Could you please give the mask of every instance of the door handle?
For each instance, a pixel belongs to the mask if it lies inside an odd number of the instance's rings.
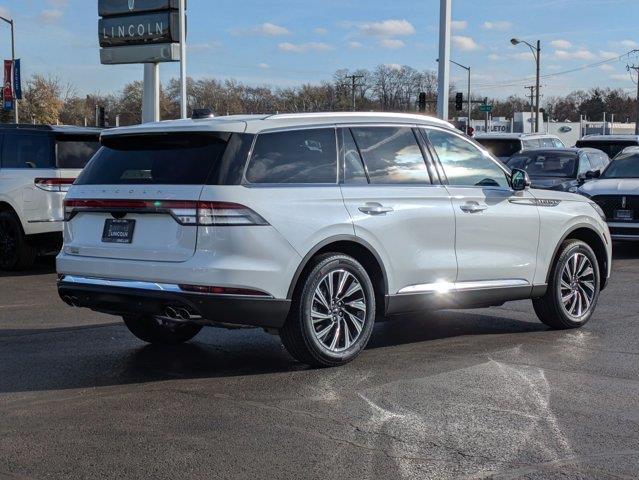
[[[488,209],[488,205],[475,202],[469,202],[465,204],[460,206],[461,210],[466,213],[479,213],[484,211]]]
[[[390,207],[385,207],[379,203],[372,202],[358,208],[359,211],[365,214],[370,215],[384,215],[390,213],[394,211],[394,209]]]

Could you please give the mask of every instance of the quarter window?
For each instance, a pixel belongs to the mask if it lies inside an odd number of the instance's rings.
[[[405,184],[430,183],[430,179],[421,150],[412,129],[404,127],[372,127],[368,128],[352,128],[353,135],[367,168],[371,184]]]
[[[509,183],[505,173],[496,163],[486,156],[472,143],[454,134],[438,130],[429,130],[428,137],[445,171],[449,184],[455,186],[508,187]]]
[[[51,136],[47,135],[28,134],[8,132],[4,135],[2,158],[2,168],[54,168],[54,150]]]
[[[335,129],[307,129],[300,130],[261,134],[257,138],[253,154],[246,173],[246,178],[249,182],[259,184],[335,184],[337,180],[337,151]]]

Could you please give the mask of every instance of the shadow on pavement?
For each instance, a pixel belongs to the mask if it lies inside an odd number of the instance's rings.
[[[39,257],[31,268],[21,271],[4,271],[0,270],[0,278],[7,277],[21,277],[39,275],[46,275],[56,273],[56,268],[55,257],[51,256]]]
[[[639,242],[617,242],[613,244],[613,259],[617,260],[628,259],[635,259],[639,258]]]
[[[204,329],[192,343],[172,347],[143,346],[120,323],[99,326],[46,330],[0,330],[0,392],[16,392],[71,389],[146,383],[172,379],[190,379],[261,375],[310,370],[305,366],[296,362],[285,352],[278,337],[270,336],[259,330],[236,330]],[[404,344],[424,343],[423,347],[428,350],[427,342],[463,336],[506,335],[547,330],[543,325],[490,315],[472,314],[464,312],[442,312],[428,315],[398,317],[377,325],[368,348],[354,365],[358,368],[370,368],[385,361],[383,354],[375,349],[399,347]],[[498,341],[492,340],[488,348],[502,348],[513,342],[512,338],[506,336]]]

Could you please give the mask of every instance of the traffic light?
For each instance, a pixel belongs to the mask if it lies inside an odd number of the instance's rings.
[[[427,97],[425,92],[421,92],[419,95],[419,99],[418,106],[420,112],[425,112],[426,110],[426,103]]]
[[[462,111],[464,108],[464,97],[463,93],[460,92],[456,94],[456,110],[458,111]]]

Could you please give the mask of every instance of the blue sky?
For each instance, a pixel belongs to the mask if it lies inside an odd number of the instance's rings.
[[[189,0],[189,75],[196,77],[234,78],[249,84],[285,86],[330,79],[333,72],[341,68],[374,68],[377,64],[408,65],[418,69],[436,69],[439,0]],[[639,0],[453,0],[454,35],[453,40],[453,59],[473,67],[477,91],[498,98],[512,93],[524,95],[528,77],[534,75],[534,64],[525,46],[512,47],[508,40],[515,35],[532,42],[539,38],[543,43],[543,74],[552,74],[609,59],[639,46]],[[13,16],[17,29],[17,53],[23,60],[24,74],[41,73],[54,75],[74,85],[78,94],[98,91],[104,93],[119,90],[125,83],[142,78],[142,66],[101,66],[99,62],[97,24],[97,0],[0,0],[0,14]],[[570,74],[545,78],[543,82],[545,96],[564,94],[574,89],[604,86],[634,90],[624,59]],[[10,56],[8,25],[0,26],[0,55]],[[163,79],[178,75],[177,64],[167,64],[162,67]],[[461,86],[465,85],[465,73],[453,67],[453,78]]]

